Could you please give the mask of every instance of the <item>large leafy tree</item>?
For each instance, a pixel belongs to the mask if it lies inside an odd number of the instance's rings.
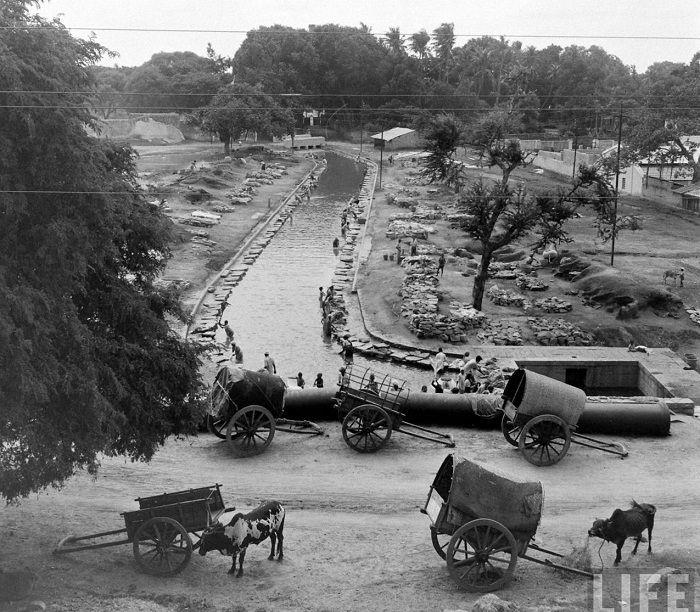
[[[210,53],[208,57],[202,57],[192,52],[155,53],[147,62],[131,71],[124,86],[125,92],[129,94],[127,100],[128,109],[134,112],[177,112],[186,111],[206,105],[217,91],[229,80],[230,75],[226,75],[226,63],[218,60]]]
[[[294,115],[290,108],[282,105],[276,98],[262,91],[260,86],[254,86],[243,83],[235,83],[224,88],[214,97],[209,106],[199,110],[199,119],[203,128],[217,134],[225,149],[225,154],[230,154],[230,141],[239,138],[245,132],[257,132],[265,136],[282,136],[292,132],[294,124]]]
[[[496,251],[534,232],[540,234],[532,248],[538,248],[550,243],[557,244],[570,240],[564,225],[575,213],[577,208],[591,202],[601,215],[608,214],[610,204],[613,200],[613,190],[603,173],[591,168],[582,168],[573,186],[564,192],[536,194],[531,194],[522,186],[512,187],[510,179],[514,170],[528,163],[527,155],[521,150],[518,141],[505,139],[504,135],[512,125],[513,120],[508,114],[494,111],[483,116],[473,128],[467,138],[472,144],[481,147],[487,166],[497,166],[501,172],[500,180],[489,183],[480,180],[472,183],[460,193],[459,204],[468,215],[462,226],[465,231],[481,244],[481,261],[474,281],[472,297],[474,308],[481,309],[490,264]]]
[[[192,431],[199,417],[196,395],[200,386],[198,350],[171,330],[167,319],[181,314],[175,295],[156,289],[154,282],[168,258],[171,222],[145,202],[136,185],[133,151],[88,137],[85,127],[95,125],[90,112],[94,82],[90,68],[104,51],[97,43],[73,38],[58,21],[49,22],[31,14],[31,2],[7,0],[0,5],[0,23],[17,25],[0,36],[0,89],[7,93],[0,93],[0,395],[0,496],[13,500],[50,485],[59,485],[81,467],[95,473],[102,453],[147,461],[169,435]]]
[[[700,163],[697,157],[697,151],[700,145],[696,140],[687,137],[700,133],[700,116],[697,110],[697,101],[700,94],[700,52],[696,52],[689,64],[665,62],[653,64],[641,78],[640,93],[644,101],[644,108],[627,114],[627,125],[625,139],[636,158],[649,157],[662,164],[672,164],[682,161],[689,165],[693,172],[692,183],[700,182]]]

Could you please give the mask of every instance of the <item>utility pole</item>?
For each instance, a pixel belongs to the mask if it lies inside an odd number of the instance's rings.
[[[573,139],[573,148],[574,152],[573,163],[572,176],[572,180],[575,180],[576,176],[576,162],[578,142],[577,141],[577,133],[576,126],[577,128],[576,120],[574,120]]]
[[[384,128],[382,124],[380,147],[380,161],[379,184],[379,190],[381,190],[382,186],[383,161],[384,137],[383,139],[384,132]]]
[[[361,99],[360,112],[360,122],[361,126],[360,139],[360,154],[362,154],[363,150],[363,109],[364,103]]]
[[[614,266],[614,260],[615,244],[617,221],[618,199],[618,190],[620,166],[620,154],[622,130],[622,103],[620,103],[620,107],[618,121],[619,122],[618,129],[617,155],[616,168],[615,191],[614,209],[613,218],[612,233],[611,256],[610,263],[611,267]]]

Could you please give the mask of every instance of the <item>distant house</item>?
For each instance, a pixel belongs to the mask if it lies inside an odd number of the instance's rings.
[[[673,193],[678,194],[681,199],[681,207],[685,210],[697,213],[700,213],[700,184],[692,184],[673,190]]]
[[[375,148],[383,148],[390,151],[401,149],[419,148],[423,145],[419,134],[414,130],[407,128],[395,127],[377,134],[370,136],[373,140]]]

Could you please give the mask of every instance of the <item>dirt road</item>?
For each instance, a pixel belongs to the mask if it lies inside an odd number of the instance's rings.
[[[79,474],[63,491],[44,494],[3,510],[4,538],[0,561],[2,567],[28,566],[40,575],[35,596],[52,605],[48,609],[69,611],[118,610],[249,610],[433,610],[465,608],[476,596],[459,590],[430,544],[429,519],[419,513],[437,468],[449,450],[397,434],[386,448],[376,455],[358,455],[344,445],[338,423],[325,423],[326,437],[312,438],[279,433],[266,453],[250,459],[234,459],[224,442],[206,434],[187,440],[170,440],[149,466],[106,458],[96,481]],[[630,557],[630,543],[623,552],[624,567],[696,566],[699,543],[700,495],[695,485],[700,467],[698,421],[684,417],[672,426],[673,436],[661,439],[626,439],[632,453],[623,460],[575,445],[557,467],[535,468],[504,442],[500,432],[454,430],[458,453],[527,479],[543,481],[546,505],[537,537],[540,543],[565,553],[583,542],[593,518],[609,516],[614,507],[625,507],[631,498],[658,505],[653,556]],[[225,503],[245,510],[264,498],[279,499],[287,508],[284,562],[268,562],[266,544],[248,551],[245,576],[235,579],[226,573],[231,561],[215,552],[204,557],[194,554],[189,566],[177,577],[161,579],[138,573],[129,545],[56,557],[49,553],[61,536],[119,528],[123,524],[119,512],[137,508],[134,497],[221,482]],[[498,594],[528,607],[551,606],[557,609],[580,609],[586,605],[590,583],[519,559],[513,583]],[[600,552],[606,567],[611,567],[615,549],[610,543]],[[593,545],[595,564],[600,565],[597,539]]]

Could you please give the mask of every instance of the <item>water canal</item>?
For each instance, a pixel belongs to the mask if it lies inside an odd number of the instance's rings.
[[[330,284],[338,257],[332,250],[333,239],[340,236],[340,215],[348,200],[358,192],[364,175],[364,167],[344,157],[328,153],[326,171],[322,174],[309,202],[305,201],[294,210],[293,215],[277,233],[232,293],[222,319],[230,321],[236,333],[236,339],[244,354],[244,367],[255,370],[263,367],[264,351],[269,351],[277,365],[279,375],[288,383],[301,371],[309,387],[319,371],[328,385],[335,385],[338,369],[342,363],[338,344],[323,336],[318,295],[320,286],[326,287]],[[415,390],[420,378],[427,384],[430,374],[382,362],[370,362],[356,355],[356,362],[399,378],[414,379],[411,384]]]

